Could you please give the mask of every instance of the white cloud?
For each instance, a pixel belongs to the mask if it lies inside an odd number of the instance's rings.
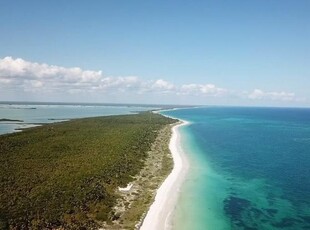
[[[216,85],[210,84],[185,84],[181,86],[180,90],[180,94],[191,95],[199,95],[216,96],[221,96],[228,92],[228,90],[221,88],[214,86]]]
[[[146,93],[171,93],[187,95],[197,95],[218,96],[223,95],[226,91],[225,89],[219,88],[212,84],[186,84],[179,86],[177,86],[165,80],[161,79],[150,81],[144,81],[135,76],[115,77],[104,77],[101,71],[81,70],[83,69],[77,67],[71,68],[66,68],[58,66],[26,61],[20,58],[14,59],[11,57],[6,57],[0,60],[0,83],[10,84],[14,87],[19,87],[26,91],[39,91],[40,89],[43,91],[67,91],[67,93],[100,91],[105,92],[110,91],[123,92],[128,91],[135,92],[139,94]]]
[[[211,84],[190,84],[179,86],[177,86],[165,80],[161,79],[150,81],[144,81],[135,76],[115,77],[104,77],[101,71],[81,70],[83,69],[77,67],[71,68],[67,68],[58,66],[26,61],[20,58],[14,59],[11,57],[6,57],[0,60],[0,83],[11,84],[16,87],[20,87],[27,91],[32,91],[34,87],[37,91],[40,87],[43,90],[66,90],[69,92],[92,91],[96,90],[103,91],[115,90],[123,92],[130,90],[139,93],[155,92],[166,93],[168,92],[177,94],[208,95],[218,96],[226,91],[224,89],[216,87]]]
[[[256,89],[249,93],[225,89],[212,84],[202,84],[192,83],[180,85],[174,84],[163,79],[150,80],[146,81],[136,76],[122,76],[116,77],[103,75],[102,71],[84,70],[78,67],[70,68],[27,61],[20,58],[6,57],[0,60],[0,96],[5,94],[5,90],[11,94],[13,93],[30,92],[39,97],[48,93],[50,97],[58,95],[88,95],[92,94],[99,98],[104,95],[118,95],[125,95],[124,98],[135,96],[139,98],[143,95],[147,96],[153,94],[156,100],[160,100],[160,97],[169,96],[173,99],[177,95],[187,98],[200,97],[202,102],[207,97],[215,101],[225,100],[234,97],[243,100],[247,99],[256,100],[289,101],[298,101],[294,93],[280,92],[266,92],[260,89]]]
[[[84,71],[77,67],[71,68],[67,68],[51,65],[44,64],[40,64],[35,62],[29,62],[19,58],[15,59],[11,57],[6,57],[0,60],[0,78],[24,80],[35,79],[40,80],[38,79],[51,80],[59,80],[65,82],[95,82],[99,80],[102,75],[101,71],[90,71],[88,70]]]
[[[268,99],[266,100],[284,101],[292,101],[297,100],[297,99],[294,93],[286,92],[283,91],[279,92],[264,92],[264,91],[260,89],[256,89],[252,91],[252,92],[248,94],[248,98],[250,99],[257,100]]]
[[[105,90],[112,89],[118,89],[122,90],[129,89],[136,89],[140,87],[141,83],[141,82],[138,77],[132,76],[128,76],[126,77],[102,77],[98,83],[98,88],[101,89],[107,89]]]
[[[11,57],[6,57],[0,60],[0,84],[10,84],[14,87],[19,87],[26,91],[30,91],[34,88],[42,88],[42,90],[66,90],[72,92],[79,92],[82,90],[90,91],[99,89],[103,90],[116,89],[121,90],[134,88],[138,88],[141,86],[141,82],[138,78],[133,76],[121,77],[104,77],[101,71],[82,70],[81,68],[76,67],[72,68],[68,68],[52,65],[29,62],[19,58],[15,59]]]
[[[173,84],[161,79],[157,80],[153,83],[151,87],[154,89],[170,90],[174,89],[176,87]]]

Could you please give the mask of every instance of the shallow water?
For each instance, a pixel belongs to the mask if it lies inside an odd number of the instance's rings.
[[[184,109],[162,112],[165,114],[193,122],[190,126],[185,127],[180,130],[183,139],[182,146],[189,157],[191,165],[190,172],[180,192],[180,198],[176,208],[175,221],[175,229],[292,229],[310,229],[310,172],[309,168],[310,162],[310,109],[258,108],[232,108],[211,107],[195,109]]]
[[[79,105],[79,104],[70,105],[62,104],[26,104],[19,103],[15,104],[2,103],[0,106],[0,119],[5,119],[22,120],[23,122],[0,121],[0,135],[2,134],[14,132],[18,131],[20,129],[30,127],[36,124],[57,122],[76,118],[91,117],[99,116],[116,115],[135,113],[138,111],[144,111],[154,109],[156,109],[152,107],[138,106],[115,106],[83,104]]]

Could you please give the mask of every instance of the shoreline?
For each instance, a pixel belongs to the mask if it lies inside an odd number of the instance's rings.
[[[150,207],[141,225],[140,230],[152,230],[172,229],[172,218],[175,208],[178,197],[179,190],[181,186],[184,181],[186,175],[189,168],[189,164],[187,159],[181,147],[180,140],[181,136],[179,130],[180,127],[190,124],[190,122],[178,119],[182,123],[177,124],[172,127],[172,133],[169,144],[169,149],[173,158],[174,166],[171,172],[159,188],[156,193],[154,201]],[[170,116],[162,115],[168,117]]]

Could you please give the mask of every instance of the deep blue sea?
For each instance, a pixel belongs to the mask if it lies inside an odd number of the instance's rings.
[[[180,131],[182,138],[182,146],[190,162],[190,171],[181,189],[174,220],[174,228],[178,230],[188,229],[197,230],[203,229],[215,230],[238,229],[242,230],[267,229],[275,230],[280,229],[289,230],[310,229],[310,109],[294,108],[261,108],[229,107],[205,107],[205,108],[170,110],[161,113],[192,122],[189,126],[182,127]]]
[[[63,121],[76,118],[91,117],[99,116],[116,115],[136,113],[139,111],[144,111],[148,110],[155,109],[155,107],[150,107],[135,105],[114,105],[92,104],[74,104],[40,103],[28,103],[17,102],[13,103],[0,103],[0,119],[20,120],[23,122],[9,121],[0,121],[0,135],[3,134],[15,132],[21,129],[39,125],[43,123],[50,123]]]

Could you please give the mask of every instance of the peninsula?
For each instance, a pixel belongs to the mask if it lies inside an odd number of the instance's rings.
[[[27,129],[19,133],[0,135],[0,195],[0,229],[14,229],[18,228],[37,229],[47,228],[56,229],[96,229],[100,228],[119,229],[132,229],[140,226],[143,217],[153,201],[157,188],[172,170],[173,163],[168,145],[171,135],[171,125],[178,121],[149,111],[134,115],[124,115],[78,119],[45,125]]]

